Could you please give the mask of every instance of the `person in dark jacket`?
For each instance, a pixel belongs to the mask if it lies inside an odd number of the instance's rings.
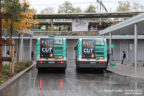
[[[32,50],[31,54],[31,58],[33,61],[34,56],[34,52]]]
[[[125,57],[126,59],[126,54],[124,50],[123,52],[123,58],[121,64],[123,64]]]
[[[110,54],[108,49],[107,58],[107,63],[108,65],[110,58]]]

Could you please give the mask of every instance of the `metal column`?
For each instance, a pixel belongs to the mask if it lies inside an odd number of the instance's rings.
[[[29,45],[30,43],[29,48],[29,59],[32,60],[31,56],[32,54],[31,55],[32,51],[32,37],[30,37],[30,41]]]
[[[52,33],[54,29],[53,26],[54,28],[53,23],[53,19],[51,19],[51,31]]]
[[[7,47],[5,43],[4,50],[4,57],[7,57]],[[5,31],[5,41],[7,38],[6,34],[7,36],[6,31],[5,29]]]
[[[20,57],[20,61],[24,60],[23,59],[23,33],[21,36],[21,44]]]
[[[134,27],[134,36],[135,36],[134,40],[135,52],[135,72],[137,72],[137,24],[135,24]]]
[[[110,32],[109,35],[109,54],[111,54],[111,48],[112,40],[112,36]]]

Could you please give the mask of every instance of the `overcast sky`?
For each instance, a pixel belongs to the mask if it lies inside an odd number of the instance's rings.
[[[98,0],[29,0],[31,4],[31,8],[32,8],[36,9],[38,13],[45,8],[49,7],[53,7],[55,11],[56,12],[57,12],[59,5],[63,4],[65,1],[70,1],[73,5],[75,7],[79,6],[79,8],[80,6],[82,10],[85,10],[88,6],[89,5],[91,4],[97,6],[97,5],[96,1]],[[117,10],[116,9],[117,5],[118,7],[117,1],[139,1],[139,3],[143,3],[144,5],[144,0],[102,0],[108,11],[112,10],[111,11]]]

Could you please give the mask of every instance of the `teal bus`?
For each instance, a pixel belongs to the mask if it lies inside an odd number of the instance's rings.
[[[36,63],[37,61],[37,66],[38,70],[44,68],[56,68],[60,69],[65,70],[67,66],[67,47],[66,40],[65,38],[57,37],[50,37],[46,38],[37,38],[37,58]]]
[[[88,38],[80,38],[77,43],[76,47],[74,48],[76,53],[76,68],[77,70],[85,68],[86,68],[102,69],[103,70],[107,68],[108,64],[108,55],[107,44],[106,39],[102,38],[94,38],[96,39]]]

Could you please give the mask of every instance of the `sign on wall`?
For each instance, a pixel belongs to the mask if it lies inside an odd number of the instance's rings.
[[[80,19],[73,19],[72,22],[72,31],[88,31],[88,19],[78,18]]]

